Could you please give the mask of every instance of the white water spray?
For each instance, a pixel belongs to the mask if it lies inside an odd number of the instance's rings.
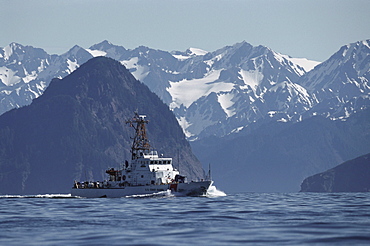
[[[40,194],[36,195],[1,195],[0,198],[74,198],[70,195],[72,194]]]
[[[211,185],[207,191],[207,192],[206,196],[209,197],[213,198],[214,197],[227,196],[227,194],[226,193],[222,191],[217,189],[215,186]]]

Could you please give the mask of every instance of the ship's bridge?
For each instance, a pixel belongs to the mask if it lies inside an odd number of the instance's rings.
[[[157,151],[153,151],[141,154],[141,157],[133,161],[133,174],[132,172],[133,182],[138,185],[158,184],[171,183],[179,173],[176,169],[173,168],[172,163],[172,158],[159,157]]]
[[[159,157],[157,151],[152,151],[150,152],[145,154],[145,153],[139,158],[136,160],[137,166],[137,168],[140,167],[140,169],[144,169],[149,168],[150,171],[164,171],[162,170],[169,171],[173,171],[175,170],[172,165],[172,158]]]
[[[147,153],[143,153],[143,157],[146,158],[150,158],[150,159],[154,158],[158,158],[158,152],[154,150],[151,150],[151,151]]]

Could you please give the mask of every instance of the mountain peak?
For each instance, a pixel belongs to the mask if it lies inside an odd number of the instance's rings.
[[[82,50],[86,50],[85,49],[78,45],[75,45],[65,53],[62,55],[67,54],[76,54]]]
[[[117,46],[106,40],[92,46],[88,49],[86,49],[91,55],[95,57],[98,56],[107,56],[117,60],[121,60],[121,58],[127,50],[122,46]]]
[[[3,56],[2,58],[6,61],[10,59],[10,58],[16,50],[21,49],[25,48],[22,45],[15,42],[13,42],[3,48],[3,52],[4,52],[2,56]]]
[[[99,44],[102,45],[111,45],[109,46],[113,45],[110,41],[106,40],[104,40]]]
[[[357,87],[364,83],[360,81],[368,81],[370,68],[369,58],[370,60],[370,39],[349,44],[343,46],[327,60],[320,64],[316,68],[305,75],[302,84],[312,91],[316,90],[318,91],[324,88],[334,87],[335,91],[339,91],[344,86],[349,83],[353,84]],[[361,88],[362,93],[369,90],[368,88]],[[352,83],[358,79],[358,83]],[[364,78],[359,80],[359,76]],[[348,91],[348,88],[344,89]]]
[[[364,40],[360,41],[344,45],[335,53],[327,60],[334,59],[343,59],[344,63],[345,62],[356,56],[356,54],[360,52],[366,54],[370,54],[370,40]]]
[[[251,49],[255,47],[254,46],[249,43],[245,41],[242,41],[242,42],[234,44],[232,47],[237,50],[251,50]],[[254,48],[256,48],[260,47],[261,46],[257,46],[257,47]]]
[[[15,48],[20,48],[24,47],[24,46],[16,42],[11,42],[8,46],[14,49]]]
[[[126,49],[122,46],[115,45],[108,41],[109,40],[105,40],[97,44],[93,45],[88,49],[93,50],[107,51],[111,49],[120,49],[124,51],[126,51]]]
[[[93,45],[88,49],[95,50],[101,50],[110,48],[114,45],[112,43],[107,40],[105,40],[101,42]]]
[[[126,68],[117,61],[107,57],[95,57],[82,64],[80,68],[65,78],[61,83],[59,79],[54,79],[46,90],[43,99],[55,95],[68,95],[80,100],[86,96],[94,100],[97,100],[104,95],[110,97],[114,95],[118,97],[120,92],[123,93],[120,87],[127,87],[127,80],[131,83],[136,80]],[[74,80],[78,76],[78,83]],[[110,80],[109,84],[105,81]],[[122,85],[122,81],[126,82]]]

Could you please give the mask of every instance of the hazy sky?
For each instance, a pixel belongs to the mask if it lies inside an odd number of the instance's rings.
[[[62,54],[76,44],[86,48],[105,40],[129,49],[142,45],[167,51],[178,50],[183,51],[190,47],[201,48],[209,52],[244,40],[255,46],[262,45],[269,47],[275,51],[295,57],[304,57],[322,62],[327,59],[343,45],[370,38],[370,0],[41,0],[0,0],[1,13],[0,18],[1,29],[0,48],[12,42],[43,48],[49,53]]]

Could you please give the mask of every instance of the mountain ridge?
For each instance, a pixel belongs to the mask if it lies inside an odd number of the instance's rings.
[[[0,94],[0,111],[5,112],[11,108],[29,104],[31,100],[42,94],[53,77],[62,78],[94,56],[107,56],[119,61],[127,67],[134,76],[145,84],[163,100],[174,112],[189,140],[194,140],[214,134],[221,136],[237,132],[247,127],[254,121],[267,121],[271,118],[277,121],[290,121],[297,122],[315,115],[323,115],[332,119],[344,119],[357,110],[369,106],[369,40],[365,40],[343,46],[326,61],[318,65],[311,61],[310,67],[316,67],[308,71],[301,64],[302,60],[280,54],[264,46],[253,46],[245,41],[210,52],[191,48],[184,52],[177,51],[167,52],[142,46],[129,50],[105,40],[86,49],[76,45],[60,56],[47,54],[42,51],[35,59],[33,68],[22,67],[14,53],[25,52],[19,44],[12,44],[1,50],[3,59],[0,63],[3,85]],[[4,82],[6,73],[15,80],[24,80],[17,86],[6,86],[11,81]],[[10,50],[17,46],[16,52]],[[14,57],[9,61],[10,53]],[[22,77],[21,70],[26,72]],[[26,46],[29,51],[32,46]]]
[[[254,51],[249,54],[252,57],[256,56],[258,52],[270,52],[275,53],[266,47],[261,46],[255,47],[244,41],[231,46],[227,46],[213,52],[208,52],[197,49],[189,49],[184,52],[168,52],[159,50],[155,50],[142,46],[129,50],[121,46],[114,45],[106,40],[103,42],[93,45],[88,49],[84,49],[79,46],[75,46],[65,53],[59,56],[56,55],[44,57],[43,63],[46,65],[40,69],[40,75],[35,74],[35,80],[31,83],[32,87],[24,89],[23,97],[28,98],[26,102],[21,102],[17,104],[9,103],[16,100],[17,94],[7,95],[3,90],[2,111],[5,111],[12,107],[29,104],[32,99],[41,95],[53,77],[63,77],[71,72],[94,55],[98,56],[102,55],[110,57],[119,61],[127,67],[134,75],[138,79],[144,83],[162,99],[166,104],[171,105],[176,101],[169,91],[171,83],[177,83],[182,80],[186,80],[201,79],[209,73],[213,67],[220,71],[218,81],[224,80],[231,85],[230,76],[235,77],[233,74],[236,70],[233,66],[246,58],[238,54],[242,51],[245,52]],[[228,93],[222,92],[218,97],[222,97],[226,104],[222,105],[221,110],[225,111],[227,116],[233,114],[233,110],[227,110],[228,105],[232,104],[230,100],[224,100],[234,93]],[[188,116],[180,110],[174,111],[179,121],[191,117],[191,112]],[[188,124],[196,124],[199,129],[206,127],[202,125],[202,121],[198,122],[189,122]],[[304,69],[295,64],[292,69],[299,70],[301,74]],[[288,55],[280,58],[288,63],[290,62],[285,59]],[[187,59],[176,59],[179,57],[176,53]],[[237,83],[240,83],[240,79],[236,79]],[[184,129],[185,133],[191,131]],[[224,70],[223,66],[229,67]],[[218,94],[217,88],[214,92]],[[13,69],[20,72],[20,69]],[[236,90],[240,92],[240,87]],[[241,75],[236,74],[237,77]]]

